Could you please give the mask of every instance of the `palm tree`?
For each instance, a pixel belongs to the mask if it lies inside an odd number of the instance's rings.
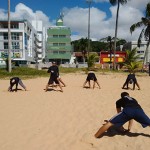
[[[118,22],[119,14],[120,4],[122,4],[122,5],[127,3],[128,0],[109,0],[112,5],[116,5],[117,3],[117,8],[116,19],[115,32],[114,46],[114,62],[113,69],[117,68],[116,67],[116,56],[115,58],[116,50],[116,44],[117,34],[118,26]]]
[[[132,71],[137,69],[140,68],[141,62],[139,61],[140,55],[137,55],[137,48],[135,48],[131,50],[126,50],[126,55],[125,62],[123,63],[129,71]]]
[[[100,57],[96,54],[98,53],[92,53],[94,54],[89,54],[89,56],[87,58],[88,69],[92,68],[93,66],[94,68],[95,63],[99,58]]]
[[[138,47],[140,47],[141,41],[141,40],[144,36],[145,41],[147,41],[147,45],[143,61],[143,67],[144,65],[145,60],[147,62],[148,62],[147,58],[148,59],[147,53],[148,55],[148,49],[150,42],[150,3],[148,3],[146,7],[146,10],[145,17],[143,17],[140,19],[142,20],[134,24],[130,27],[130,28],[131,35],[135,30],[136,29],[142,27],[143,27],[143,28],[139,36],[138,41]]]

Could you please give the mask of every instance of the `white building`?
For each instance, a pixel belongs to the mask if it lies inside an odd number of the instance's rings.
[[[35,63],[37,58],[36,56],[38,51],[38,58],[38,59],[42,60],[43,56],[40,56],[39,54],[42,54],[42,49],[43,51],[42,44],[42,37],[38,36],[36,29],[26,20],[11,20],[11,30],[10,28],[11,36],[11,48],[12,62],[16,63],[15,64],[15,65],[19,65]],[[3,60],[7,59],[8,55],[8,21],[6,20],[1,20],[0,23],[0,66],[2,63],[3,65],[5,61]],[[41,30],[40,32],[42,32]]]
[[[144,57],[145,55],[146,57],[145,58],[145,62],[143,63],[148,64],[150,61],[150,46],[146,52],[147,45],[147,41],[142,41],[140,45],[140,47],[138,47],[138,42],[136,41],[132,41],[130,42],[129,42],[123,45],[123,50],[128,50],[126,49],[131,50],[133,50],[131,49],[137,48],[137,54],[140,54],[140,60],[143,61]]]
[[[45,59],[45,49],[46,35],[46,30],[43,26],[43,22],[39,20],[34,20],[36,21],[32,21],[32,24],[35,29],[37,33],[36,38],[36,42],[37,50],[36,48],[38,62],[41,62],[44,57]]]

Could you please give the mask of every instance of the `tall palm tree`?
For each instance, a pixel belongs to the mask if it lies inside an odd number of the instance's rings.
[[[148,50],[150,42],[150,3],[148,3],[146,7],[146,10],[145,17],[143,17],[140,19],[142,20],[134,24],[130,27],[130,29],[131,35],[135,30],[136,29],[142,27],[143,27],[143,28],[139,36],[138,41],[138,47],[140,47],[141,41],[144,36],[145,41],[147,41],[147,45],[143,61],[143,67],[146,60],[147,63],[148,61],[148,57],[147,53],[148,55]]]
[[[117,68],[116,67],[116,56],[115,58],[116,50],[116,44],[117,40],[116,42],[117,36],[118,26],[118,22],[119,14],[120,4],[124,5],[125,4],[126,4],[128,0],[109,0],[112,5],[116,5],[117,3],[117,8],[116,19],[115,32],[114,46],[114,62],[113,69]]]

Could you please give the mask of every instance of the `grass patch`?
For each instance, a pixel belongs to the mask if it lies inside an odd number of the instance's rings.
[[[16,76],[24,79],[28,78],[27,79],[31,78],[42,77],[50,76],[49,75],[47,72],[48,71],[43,70],[39,70],[31,68],[23,67],[16,67],[18,68],[13,68],[11,73],[10,73],[5,69],[0,69],[0,78],[4,78],[2,79],[6,78],[6,79],[11,77],[15,77]]]
[[[21,78],[22,79],[27,79],[41,77],[49,77],[49,73],[47,73],[47,70],[49,69],[39,70],[35,69],[26,67],[15,67],[17,68],[13,68],[11,73],[10,73],[5,69],[0,69],[0,78],[3,79],[11,79],[9,78],[14,77],[16,76]],[[83,73],[84,71],[85,75],[88,71],[88,69],[86,68],[67,68],[59,67],[60,74],[63,73]],[[122,73],[127,74],[130,72],[126,72],[119,70],[121,71],[116,71],[115,69],[115,71],[107,69],[97,69],[93,71],[95,71],[95,72],[104,74],[115,73]],[[147,73],[143,73],[139,72],[135,74],[138,76],[143,76],[147,75]]]
[[[0,78],[3,79],[8,79],[12,77],[16,77],[15,76],[22,78],[20,79],[27,79],[41,77],[49,77],[49,73],[47,73],[47,70],[49,69],[39,70],[33,68],[23,67],[15,67],[17,68],[13,68],[11,73],[10,73],[5,69],[0,69]],[[83,70],[80,68],[67,68],[59,67],[60,74],[63,73],[73,73],[80,72]]]

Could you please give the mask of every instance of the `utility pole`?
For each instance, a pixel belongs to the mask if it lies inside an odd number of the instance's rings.
[[[10,0],[8,0],[8,72],[11,72],[12,71],[11,62],[11,37],[10,24]]]
[[[89,57],[90,47],[90,12],[91,4],[93,0],[86,0],[86,2],[87,2],[89,7],[88,16],[88,44],[87,53]]]

